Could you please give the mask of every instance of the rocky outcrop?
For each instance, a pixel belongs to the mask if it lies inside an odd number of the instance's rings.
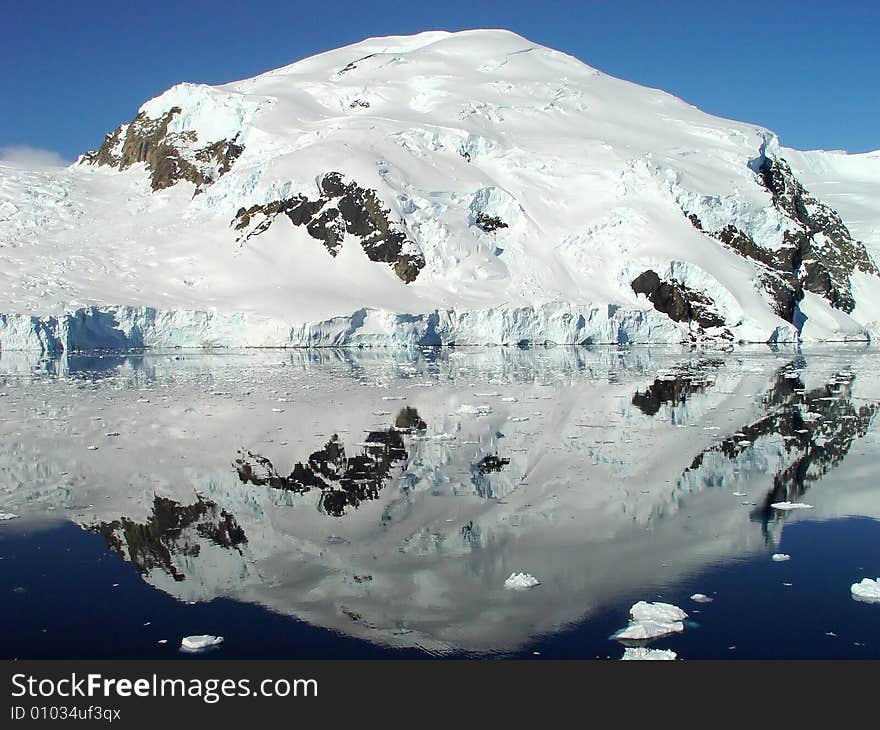
[[[760,245],[744,231],[731,224],[714,231],[706,230],[696,213],[685,211],[688,218],[695,227],[757,265],[760,271],[759,278],[777,313],[789,322],[795,323],[797,308],[806,290],[825,298],[832,306],[849,314],[856,308],[850,280],[855,271],[878,275],[879,271],[862,243],[853,238],[838,214],[834,210],[811,195],[795,177],[785,159],[762,156],[754,165],[758,181],[770,192],[772,204],[788,222],[779,247],[771,249]]]
[[[878,271],[862,243],[854,239],[836,212],[810,194],[796,178],[785,160],[765,157],[759,168],[760,179],[771,194],[774,206],[798,223],[798,229],[784,233],[784,247],[790,249],[791,262],[806,290],[824,297],[835,307],[850,314],[855,307],[849,279],[855,270],[877,275]]]
[[[486,455],[478,462],[473,467],[482,474],[486,474],[495,472],[499,472],[511,462],[509,458],[498,457],[497,455]]]
[[[506,223],[500,218],[496,216],[491,216],[484,213],[480,213],[476,215],[475,223],[483,232],[492,233],[503,228],[508,228],[508,224]]]
[[[647,270],[635,278],[630,285],[635,294],[645,294],[656,310],[667,315],[675,322],[695,323],[702,329],[721,327],[725,325],[724,319],[719,313],[712,299],[707,294],[687,287],[675,279],[664,281],[654,270]]]
[[[300,195],[238,210],[230,225],[240,232],[238,241],[243,242],[266,231],[279,215],[285,215],[294,226],[304,226],[309,235],[322,243],[330,254],[335,257],[347,234],[356,237],[370,260],[391,265],[398,277],[407,284],[414,281],[425,264],[424,258],[402,230],[390,220],[390,210],[384,208],[375,191],[359,186],[355,181],[347,182],[339,172],[332,172],[325,175],[319,183],[319,196],[313,199]]]
[[[98,149],[85,153],[80,159],[80,164],[104,165],[123,170],[137,163],[146,163],[151,175],[151,187],[155,191],[170,187],[183,179],[195,185],[197,195],[229,170],[245,149],[238,141],[238,135],[232,139],[221,139],[199,147],[196,131],[172,132],[167,131],[171,121],[183,110],[175,106],[160,118],[153,119],[140,112],[128,125],[122,125],[106,136],[104,141]]]

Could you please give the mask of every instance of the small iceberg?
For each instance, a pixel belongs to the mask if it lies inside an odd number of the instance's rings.
[[[630,611],[630,625],[614,634],[613,638],[620,640],[648,640],[684,630],[683,619],[687,618],[688,614],[680,608],[669,603],[640,601],[633,605]]]
[[[223,636],[203,635],[191,635],[183,638],[181,642],[181,649],[188,651],[198,651],[221,644],[224,640]]]
[[[526,573],[517,573],[513,572],[505,581],[504,586],[506,589],[519,590],[524,590],[539,585],[540,583],[533,575]]]
[[[713,598],[701,593],[696,593],[690,596],[690,600],[699,603],[709,603],[713,601]]]
[[[880,577],[874,579],[864,578],[858,583],[851,584],[851,593],[854,599],[865,602],[872,603],[880,603]]]
[[[771,556],[771,560],[778,562],[782,562],[790,560],[790,555],[782,553],[775,553]]]
[[[784,501],[771,504],[770,506],[775,509],[780,510],[811,509],[814,507],[813,506],[805,503]]]
[[[0,512],[0,521],[6,521],[18,518],[18,515],[12,513]]]
[[[671,650],[657,649],[653,649],[642,647],[627,647],[621,660],[675,660],[677,657],[677,653]]]

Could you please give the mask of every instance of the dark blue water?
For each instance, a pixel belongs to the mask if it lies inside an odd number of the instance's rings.
[[[2,658],[275,658],[298,659],[349,658],[423,658],[431,655],[419,649],[392,649],[349,637],[249,604],[223,599],[189,605],[145,583],[135,567],[109,550],[101,537],[67,522],[48,529],[33,530],[17,524],[0,525],[0,623],[3,627]],[[691,614],[685,631],[657,641],[656,647],[676,650],[681,659],[765,659],[825,658],[880,659],[880,605],[853,601],[848,586],[864,577],[880,576],[880,522],[863,518],[851,518],[822,522],[798,522],[787,526],[779,549],[792,555],[790,562],[774,563],[765,555],[718,565],[664,587],[654,597],[638,593],[623,597],[584,620],[553,635],[536,638],[515,652],[496,656],[544,659],[620,658],[622,648],[608,636],[626,624],[629,607],[637,600],[662,600],[680,605]],[[208,632],[226,637],[220,648],[198,655],[181,654],[178,648],[181,636]],[[696,591],[712,596],[713,602],[699,605],[688,599]]]

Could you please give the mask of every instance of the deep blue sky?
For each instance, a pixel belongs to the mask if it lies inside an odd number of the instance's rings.
[[[508,28],[534,41],[567,52],[612,75],[669,91],[711,113],[764,125],[779,133],[784,146],[862,151],[880,148],[880,52],[876,36],[880,23],[880,3],[871,0],[820,2],[813,0],[715,0],[617,1],[454,0],[405,2],[260,0],[113,2],[106,0],[0,0],[0,147],[24,145],[53,150],[68,159],[99,144],[105,132],[134,116],[140,104],[181,80],[214,84],[252,76],[310,55],[371,36],[414,33],[426,29]]]

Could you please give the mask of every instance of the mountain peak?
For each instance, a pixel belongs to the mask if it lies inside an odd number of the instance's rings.
[[[17,341],[83,344],[102,331],[105,344],[197,344],[203,340],[230,345],[417,344],[795,341],[802,339],[865,339],[880,328],[880,278],[870,250],[852,236],[844,220],[798,177],[809,165],[780,147],[774,134],[759,126],[714,117],[670,95],[603,74],[577,60],[505,30],[480,29],[367,39],[246,80],[218,86],[181,83],[142,105],[136,117],[118,127],[63,178],[26,178],[8,184],[0,235],[31,241],[49,271],[39,275],[16,260],[0,271],[0,317],[8,310],[58,318],[15,321]],[[874,164],[870,156],[839,161],[835,155],[828,168]],[[97,259],[107,268],[98,276],[89,265]],[[20,289],[21,276],[36,283]]]

